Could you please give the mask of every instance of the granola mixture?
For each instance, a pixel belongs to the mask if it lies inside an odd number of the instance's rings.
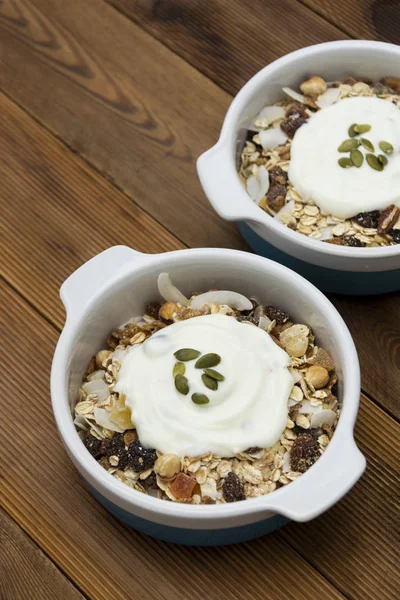
[[[393,77],[384,77],[380,82],[374,83],[369,80],[350,77],[341,82],[326,82],[320,77],[314,76],[300,84],[301,94],[289,88],[282,88],[288,98],[271,106],[265,107],[254,120],[252,130],[248,130],[246,142],[241,155],[239,175],[250,196],[265,212],[293,230],[314,239],[337,245],[369,248],[400,244],[400,209],[392,204],[385,209],[359,213],[347,220],[328,214],[323,214],[316,204],[305,202],[287,178],[290,163],[291,143],[296,132],[315,112],[345,98],[360,97],[376,97],[400,106],[400,79]],[[385,153],[373,158],[372,168],[382,171],[387,162]],[[345,157],[338,161],[343,168],[360,165]],[[355,149],[354,154],[356,160],[360,153]],[[389,155],[394,149],[389,143]],[[350,137],[358,134],[349,130]],[[263,138],[265,143],[261,144],[260,133]]]
[[[195,294],[184,304],[176,301],[176,294],[163,291],[165,304],[148,304],[143,317],[134,318],[110,334],[107,346],[92,357],[79,392],[75,409],[75,424],[88,451],[111,475],[135,490],[166,500],[196,504],[218,504],[237,501],[264,495],[290,483],[312,466],[325,450],[331,439],[338,421],[340,410],[335,390],[338,379],[332,357],[316,343],[310,326],[292,321],[289,315],[278,307],[262,305],[251,298],[252,310],[240,311],[229,306],[231,292],[221,292],[220,302],[206,303],[201,310],[191,307]],[[223,314],[263,329],[290,356],[293,387],[290,395],[286,428],[276,444],[269,448],[252,447],[232,457],[215,456],[210,453],[194,457],[182,457],[172,454],[162,454],[158,450],[144,447],[139,440],[137,430],[132,426],[130,410],[114,390],[121,364],[121,354],[130,346],[143,343],[156,332],[178,321],[200,317],[206,314]]]

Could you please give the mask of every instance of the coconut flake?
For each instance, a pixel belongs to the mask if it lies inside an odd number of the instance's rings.
[[[191,308],[195,310],[201,310],[204,305],[213,304],[222,305],[226,305],[231,308],[243,311],[252,310],[253,306],[250,300],[246,297],[236,292],[224,290],[219,290],[217,291],[211,291],[195,296],[191,301]]]
[[[288,87],[283,87],[282,89],[284,93],[296,101],[301,103],[304,104],[305,100],[304,95],[303,95]]]
[[[285,473],[289,472],[291,471],[290,462],[290,453],[288,452],[286,452],[283,457],[282,471]]]
[[[281,145],[285,143],[288,139],[285,133],[279,128],[274,128],[265,130],[259,132],[259,136],[260,142],[262,146],[265,151],[272,150]]]
[[[89,375],[88,376],[88,381],[100,380],[104,379],[105,373],[105,371],[101,369],[95,371]]]
[[[301,374],[296,370],[291,367],[289,367],[289,371],[292,376],[293,380],[295,384],[299,382],[302,378]]]
[[[94,407],[94,417],[97,425],[104,428],[120,433],[124,433],[124,430],[110,420],[110,412],[103,408]]]
[[[323,240],[331,239],[333,236],[332,229],[333,231],[333,226],[328,226],[321,229],[321,234],[320,241],[325,241]]]
[[[314,413],[318,413],[322,411],[322,404],[318,404],[317,406],[313,406],[310,402],[310,401],[305,399],[305,400],[298,404],[298,412],[301,414],[310,414],[314,415]]]
[[[294,214],[295,202],[294,200],[291,200],[283,206],[276,214],[273,218],[274,218],[280,221],[280,217],[285,214],[290,215]]]
[[[340,95],[340,88],[328,88],[323,94],[319,95],[315,102],[316,105],[321,109],[331,105],[339,99]]]
[[[82,385],[82,389],[88,396],[93,394],[97,395],[98,403],[100,403],[104,401],[108,398],[110,394],[109,389],[107,385],[104,380],[96,379],[86,383]]]
[[[323,409],[312,415],[311,420],[311,428],[316,428],[320,427],[324,425],[332,426],[336,419],[336,413],[329,409]]]
[[[254,124],[258,127],[265,128],[272,124],[275,121],[279,119],[283,119],[285,115],[285,109],[282,107],[273,105],[271,106],[267,106],[263,108],[254,120]]]
[[[160,294],[167,302],[171,302],[180,304],[184,306],[188,306],[188,299],[173,285],[168,273],[160,273],[157,280],[158,290]]]
[[[76,415],[74,420],[74,424],[82,430],[87,430],[88,428],[88,424],[85,418],[81,415]]]
[[[260,184],[257,177],[253,175],[246,180],[246,190],[249,195],[253,201],[256,201],[259,195],[260,191]]]

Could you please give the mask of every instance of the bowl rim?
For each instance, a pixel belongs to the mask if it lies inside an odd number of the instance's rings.
[[[373,49],[377,51],[391,52],[400,58],[400,46],[390,43],[371,40],[337,40],[304,47],[289,53],[268,64],[256,73],[246,82],[233,99],[224,119],[219,140],[209,151],[228,150],[227,158],[236,175],[238,187],[242,193],[239,200],[243,200],[243,209],[247,203],[249,207],[255,204],[248,195],[241,182],[235,165],[235,153],[230,152],[236,141],[236,126],[240,116],[254,90],[261,82],[277,72],[282,67],[300,58],[342,49],[349,51],[367,49]],[[315,240],[290,229],[260,209],[260,215],[254,218],[254,214],[249,217],[249,221],[255,221],[271,229],[291,242],[296,243],[309,250],[332,256],[371,259],[380,259],[400,254],[400,244],[375,248],[356,248],[323,243],[319,240]]]
[[[304,278],[285,267],[268,259],[242,251],[218,248],[201,248],[180,250],[154,255],[136,254],[147,259],[139,265],[133,261],[104,283],[89,299],[79,315],[72,315],[72,310],[67,310],[67,319],[56,348],[51,371],[51,394],[53,411],[60,435],[73,461],[83,476],[102,493],[122,501],[125,509],[135,514],[135,507],[163,517],[168,516],[185,521],[206,519],[215,523],[226,518],[270,511],[279,512],[276,507],[282,497],[296,494],[298,483],[315,480],[324,471],[324,467],[335,453],[340,453],[343,443],[354,442],[353,431],[358,411],[360,394],[360,374],[358,358],[354,343],[346,324],[332,303],[314,286]],[[319,305],[329,324],[329,329],[334,330],[341,353],[353,367],[347,381],[342,412],[331,443],[316,464],[288,487],[283,487],[266,495],[236,503],[216,505],[196,505],[168,502],[132,489],[113,477],[86,451],[73,423],[68,398],[68,368],[77,332],[104,293],[127,277],[135,278],[148,268],[150,260],[159,265],[160,273],[167,264],[174,267],[188,260],[201,262],[206,257],[216,259],[250,263],[266,274],[273,272],[284,280],[295,282]],[[345,493],[350,486],[342,487],[340,480],[334,494],[327,498],[323,510],[327,509]],[[320,509],[307,518],[320,514]]]

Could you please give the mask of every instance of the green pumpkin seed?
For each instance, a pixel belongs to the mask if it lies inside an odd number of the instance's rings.
[[[360,141],[363,147],[369,152],[374,152],[375,150],[374,146],[371,141],[365,138],[360,138]]]
[[[186,368],[184,364],[182,362],[178,362],[174,365],[173,370],[173,377],[176,377],[176,375],[184,375],[185,373]]]
[[[203,394],[195,393],[194,393],[191,398],[194,403],[198,405],[202,405],[210,403],[208,397]]]
[[[218,381],[212,378],[205,374],[202,375],[202,380],[204,384],[207,388],[212,390],[215,391],[218,389]]]
[[[188,348],[184,348],[175,352],[174,355],[177,359],[179,361],[184,361],[184,362],[193,360],[197,358],[201,354],[199,351],[192,349]]]
[[[364,158],[362,153],[357,149],[353,149],[350,154],[350,157],[351,161],[355,167],[360,168],[363,162]]]
[[[360,141],[357,139],[347,139],[338,147],[338,151],[342,153],[349,152],[353,149],[357,148],[360,144]]]
[[[353,167],[353,164],[350,158],[344,157],[343,157],[338,160],[338,162],[339,166],[343,168],[348,168]]]
[[[357,126],[356,122],[349,127],[348,132],[349,137],[352,138],[356,136],[357,134],[356,130],[355,132],[355,127]]]
[[[225,378],[222,374],[217,371],[213,369],[204,369],[205,374],[214,379],[218,381],[224,381],[225,379]]]
[[[362,134],[367,132],[370,131],[371,127],[369,124],[356,124],[354,128],[354,131],[358,134]]]
[[[374,154],[368,154],[366,155],[366,159],[369,166],[375,170],[380,171],[382,171],[384,167],[383,165]]]
[[[178,374],[179,375],[176,375],[174,380],[175,384],[175,386],[178,392],[184,395],[187,395],[189,391],[188,381],[186,377],[182,375]]]
[[[204,355],[196,361],[195,366],[195,368],[202,369],[208,368],[216,366],[220,363],[221,359],[221,357],[217,354],[213,353],[209,353]]]
[[[380,163],[385,166],[386,165],[388,164],[388,160],[387,157],[381,154],[377,157]]]
[[[379,148],[384,152],[387,154],[389,154],[393,153],[394,148],[393,147],[391,144],[385,141],[381,141],[379,144]]]

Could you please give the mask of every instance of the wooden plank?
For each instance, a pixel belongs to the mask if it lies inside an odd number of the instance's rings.
[[[326,41],[346,38],[345,34],[315,14],[296,0],[279,0],[279,9],[276,1],[266,0],[215,0],[211,3],[199,0],[106,0],[118,9],[224,89],[230,93],[236,93],[253,74],[270,62],[287,53],[302,47]]]
[[[397,44],[400,44],[400,16],[398,2],[391,0],[382,1],[372,0],[337,0],[333,2],[329,0],[300,0],[303,4],[307,6],[339,28],[350,36],[363,39],[376,39]]]
[[[287,600],[310,600],[316,588],[324,600],[343,600],[344,596],[322,577],[278,535],[273,534],[253,543],[219,549],[187,548],[160,543],[122,526],[92,499],[69,460],[58,437],[52,417],[48,395],[48,374],[57,332],[5,284],[0,282],[0,305],[7,308],[7,322],[1,323],[0,352],[7,357],[7,377],[12,383],[13,401],[8,404],[2,420],[3,456],[0,466],[0,503],[68,576],[92,599],[115,600],[140,597],[144,600],[181,600],[225,599],[264,600],[266,592],[271,600],[281,600],[283,592]]]
[[[102,0],[34,0],[7,0],[0,4],[0,47],[1,65],[0,86],[13,98],[81,155],[109,177],[144,209],[157,219],[162,214],[163,224],[189,245],[223,245],[245,247],[234,226],[218,219],[203,195],[195,170],[195,159],[219,135],[220,121],[213,117],[226,111],[230,100],[228,94],[216,93],[217,87]]]
[[[69,600],[83,600],[84,597],[78,591],[8,515],[0,508],[0,598],[7,600],[50,600],[58,599]]]

